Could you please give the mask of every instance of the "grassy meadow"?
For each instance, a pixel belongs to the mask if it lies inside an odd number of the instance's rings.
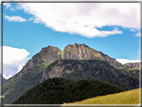
[[[91,98],[85,100],[72,103],[67,103],[70,104],[139,104],[139,89],[133,89],[135,90],[131,90],[123,92],[113,94],[102,96]],[[142,91],[142,88],[141,89]]]

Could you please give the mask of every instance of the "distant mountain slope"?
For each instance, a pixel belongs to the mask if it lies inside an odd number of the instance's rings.
[[[127,69],[123,68],[118,70],[120,71],[126,75],[130,77],[133,77],[139,80],[139,78],[140,70],[138,69]],[[142,77],[142,74],[141,75]]]
[[[113,94],[102,96],[91,98],[86,99],[81,101],[79,101],[72,103],[64,104],[62,105],[70,106],[74,106],[71,104],[136,104],[135,107],[140,107],[137,105],[141,102],[139,102],[140,89],[142,90],[142,88],[139,89],[136,89],[123,92]]]
[[[125,74],[132,77],[139,79],[140,69],[140,63],[142,65],[142,63],[138,62],[136,63],[129,63],[123,64],[124,67],[120,69],[119,70],[123,72]],[[141,70],[142,68],[142,67],[141,65]],[[141,75],[142,77],[142,74]]]
[[[140,63],[138,62],[136,63],[129,63],[123,64],[123,66],[129,69],[139,69]]]
[[[109,83],[114,84],[125,89],[132,89],[137,88],[139,87],[139,83],[138,79],[136,79],[132,77],[130,77],[124,74],[123,71],[121,72],[117,69],[109,64],[108,62],[99,60],[58,60],[48,66],[47,67],[44,71],[42,77],[43,80],[45,80],[49,78],[56,77],[63,77],[71,79],[79,80],[80,79],[97,79],[109,82]]]
[[[28,90],[21,96],[15,101],[14,100],[13,104],[62,104],[66,102],[72,102],[82,100],[84,99],[93,97],[98,96],[110,94],[118,92],[124,91],[124,90],[114,85],[109,84],[109,83],[98,80],[71,80],[63,78],[54,78],[52,79],[48,79],[34,87],[33,87]]]

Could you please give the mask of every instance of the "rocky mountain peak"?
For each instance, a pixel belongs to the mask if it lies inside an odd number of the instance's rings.
[[[83,44],[79,44],[75,43],[76,44],[70,45],[70,44],[66,46],[64,50],[63,49],[63,53],[62,56],[63,54],[63,59],[86,59],[86,60],[90,59],[94,59],[91,55],[91,51],[89,47],[88,47]]]
[[[78,45],[76,42],[73,46],[77,47]]]
[[[45,47],[41,49],[40,53],[54,53],[54,51],[62,51],[58,48],[53,46],[48,45],[50,46],[46,47]]]
[[[53,61],[57,61],[56,60],[61,58],[61,52],[62,52],[59,48],[52,46],[48,45],[50,46],[42,48],[40,52],[34,55],[31,60],[30,59],[26,65],[25,65],[24,69],[26,70],[35,65],[40,65],[38,64],[46,63],[47,65],[53,62]]]
[[[91,60],[96,59],[106,61],[111,64],[114,64],[116,66],[123,67],[123,65],[115,60],[116,59],[112,58],[105,54],[101,52],[97,51],[94,49],[93,49],[90,47],[84,44],[78,44],[76,43],[72,45],[70,44],[66,46],[62,53],[62,58],[65,59],[70,59],[85,60]]]

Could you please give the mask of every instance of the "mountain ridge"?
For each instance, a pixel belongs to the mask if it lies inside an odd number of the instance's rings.
[[[72,45],[70,44],[65,47],[63,51],[61,51],[58,47],[52,46],[45,47],[41,49],[41,51],[36,54],[32,57],[33,58],[29,60],[24,67],[25,67],[24,69],[26,70],[31,67],[35,65],[37,65],[43,63],[45,60],[46,64],[47,65],[48,65],[55,61],[59,59],[68,59],[85,60],[89,60],[98,59],[103,61],[107,61],[108,62],[115,67],[123,67],[123,65],[116,60],[117,59],[112,58],[107,55],[88,46],[84,44],[78,44],[76,43]],[[40,57],[40,61],[39,59]]]

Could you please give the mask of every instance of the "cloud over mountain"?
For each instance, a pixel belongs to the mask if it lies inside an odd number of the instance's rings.
[[[122,59],[115,59],[122,64],[130,63],[139,62],[141,61],[139,60],[134,60]]]
[[[3,72],[4,76],[8,78],[14,75],[18,72],[20,71],[23,66],[28,60],[28,58],[29,60],[28,55],[31,54],[24,49],[20,49],[7,46],[3,46]]]

